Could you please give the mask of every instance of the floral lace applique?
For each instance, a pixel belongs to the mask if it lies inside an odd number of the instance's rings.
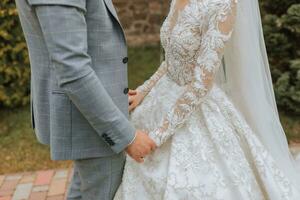
[[[213,84],[215,74],[219,68],[223,54],[223,50],[226,42],[230,39],[231,34],[233,30],[236,8],[236,3],[231,0],[219,1],[191,0],[179,13],[175,23],[171,21],[175,12],[175,5],[174,0],[171,6],[171,11],[162,28],[161,39],[166,52],[165,59],[166,64],[164,71],[171,79],[179,85],[185,87],[185,92],[179,97],[171,110],[165,117],[162,123],[156,130],[151,132],[150,134],[159,146],[163,143],[173,134],[174,130],[183,124],[187,118],[201,102],[210,90]],[[143,88],[149,88],[154,87],[146,82]]]

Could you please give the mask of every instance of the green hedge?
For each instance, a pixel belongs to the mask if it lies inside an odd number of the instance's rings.
[[[295,3],[299,0],[264,0],[261,4],[262,8],[265,39],[269,57],[274,84],[275,92],[278,105],[285,110],[300,114],[300,47],[300,4]]]
[[[295,0],[264,0],[260,2],[263,16],[264,30],[268,53],[271,66],[277,101],[279,106],[286,110],[291,111],[300,115],[300,51],[299,47],[300,41],[299,37],[300,31],[300,4]],[[13,107],[27,104],[29,101],[29,85],[30,75],[28,55],[13,0],[1,0],[0,3],[0,89],[0,107]]]
[[[20,26],[18,19],[16,8],[13,0],[1,0],[0,3],[0,106],[11,107],[25,105],[29,102],[30,78],[30,73],[28,56],[26,46]]]

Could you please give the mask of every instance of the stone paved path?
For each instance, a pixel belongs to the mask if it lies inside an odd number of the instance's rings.
[[[18,174],[6,175],[0,175],[0,200],[64,200],[67,188],[73,170],[62,169],[60,170],[54,170],[40,171],[29,173]]]
[[[62,169],[58,170],[54,170],[40,171],[29,173],[16,174],[6,175],[0,175],[0,200],[64,200],[66,193],[68,184],[71,178],[72,170],[68,169]],[[292,154],[298,156],[300,161],[300,143],[295,144],[290,144]],[[299,160],[299,165],[300,167],[300,162]]]

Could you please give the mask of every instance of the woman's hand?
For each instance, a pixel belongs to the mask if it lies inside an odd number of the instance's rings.
[[[137,90],[129,90],[129,112],[133,111],[143,100],[145,96],[142,92],[138,92]]]

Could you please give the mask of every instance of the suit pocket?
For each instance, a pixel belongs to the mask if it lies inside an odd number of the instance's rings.
[[[62,6],[75,7],[80,9],[85,12],[86,12],[86,1],[80,0],[53,0],[49,1],[41,0],[28,0],[28,2],[31,6],[50,5],[58,5]]]
[[[71,117],[72,113],[71,108],[71,102],[68,96],[62,92],[58,91],[52,91],[51,97],[50,100],[50,112],[51,132],[51,137],[56,138],[56,139],[61,138],[61,142],[64,143],[63,140],[68,138],[70,141],[71,137],[71,131],[72,126]],[[66,145],[68,144],[59,144],[62,145]]]
[[[30,103],[31,111],[31,125],[32,129],[35,129],[35,122],[34,113],[33,102],[33,98]]]

